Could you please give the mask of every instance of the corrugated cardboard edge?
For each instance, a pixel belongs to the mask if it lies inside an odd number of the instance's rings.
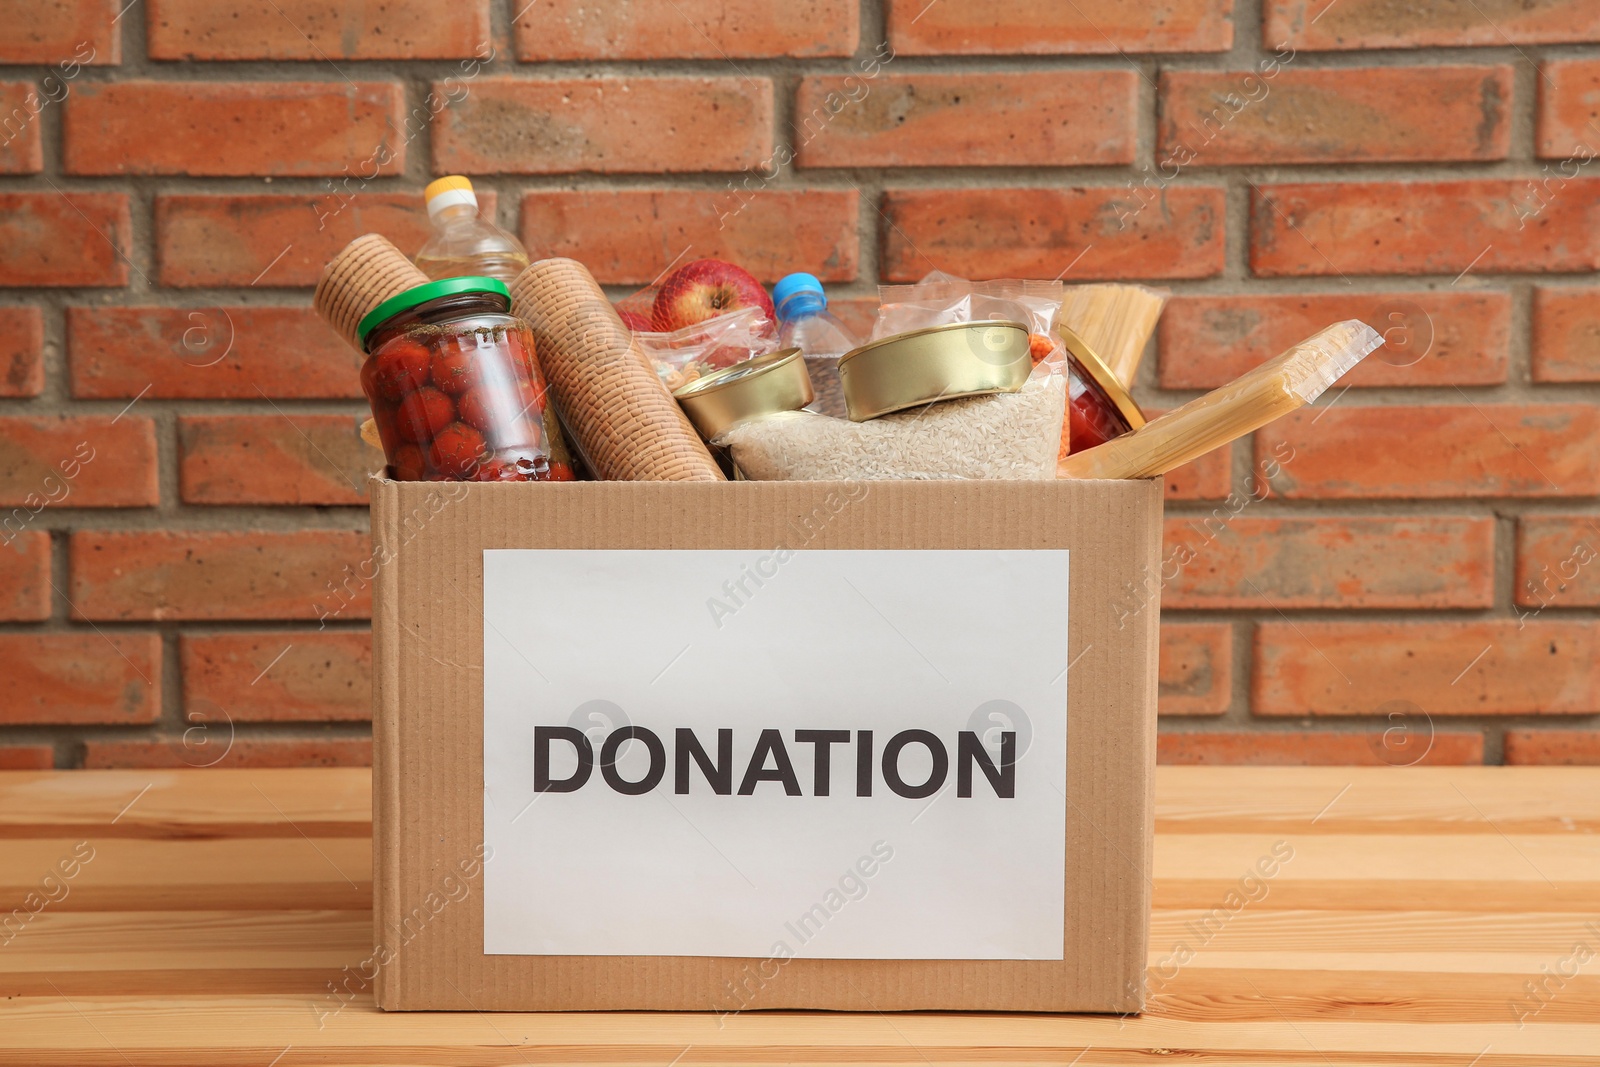
[[[437,915],[416,938],[400,936],[400,924],[420,914],[425,895],[482,826],[482,693],[470,691],[482,645],[481,612],[441,638],[435,617],[461,608],[485,547],[537,547],[536,529],[563,528],[553,541],[567,547],[738,547],[705,543],[701,527],[684,521],[685,513],[726,531],[750,509],[769,515],[798,500],[803,508],[837,483],[747,483],[743,486],[586,483],[551,488],[373,482],[376,583],[374,820],[375,921],[380,943],[393,933],[394,958],[377,973],[378,1005],[389,1010],[706,1010],[749,961],[694,957],[492,957],[483,955],[481,880],[466,901]],[[1118,702],[1092,725],[1100,747],[1075,760],[1069,728],[1068,839],[1092,865],[1068,881],[1069,960],[1055,971],[997,961],[792,961],[782,981],[738,1009],[812,1007],[852,1010],[982,1010],[1136,1012],[1142,1009],[1151,888],[1158,608],[1146,603],[1083,685],[1114,683]],[[1080,526],[1073,550],[1122,561],[1117,584],[1158,574],[1162,531],[1162,487],[1153,482],[1037,483],[1037,495],[1012,483],[921,483],[874,507],[880,521],[916,545],[936,546],[997,519],[1020,524],[1061,512],[1064,498],[1096,515],[1098,526]],[[414,531],[409,522],[434,493],[451,495],[450,516]],[[808,547],[862,547],[836,537],[837,524]],[[429,633],[441,642],[406,661],[403,650]],[[1081,626],[1085,590],[1074,584],[1074,630]],[[1138,787],[1116,783],[1122,772],[1140,776]],[[967,511],[944,512],[939,505],[964,500]],[[1006,506],[977,513],[971,501]],[[422,564],[402,562],[407,544]]]
[[[401,811],[400,766],[399,606],[394,567],[378,565],[374,581],[373,612],[373,767],[372,771],[374,942],[379,944],[390,920],[400,913],[399,867],[401,854],[397,813]],[[381,489],[386,480],[374,476],[369,481],[374,563],[391,546],[398,544],[399,496]],[[375,979],[375,998],[379,1007],[392,1010],[399,1007],[399,988],[393,972],[399,960],[393,966],[380,968]]]
[[[1148,946],[1153,902],[1155,780],[1158,726],[1160,601],[1158,588],[1155,601],[1143,612],[1144,640],[1144,673],[1152,682],[1146,690],[1146,705],[1143,711],[1144,729],[1142,735],[1143,750],[1139,756],[1139,763],[1146,768],[1143,804],[1144,877],[1139,880],[1137,891],[1143,900],[1137,914],[1138,927],[1137,944]],[[1147,523],[1144,532],[1146,574],[1159,577],[1162,572],[1165,488],[1163,478],[1144,481],[1154,499],[1154,506],[1146,509]],[[1142,1012],[1147,1004],[1147,959],[1141,952],[1130,978],[1126,1003],[1114,1010],[1129,1013]]]

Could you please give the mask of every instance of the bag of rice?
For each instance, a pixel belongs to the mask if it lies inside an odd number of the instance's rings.
[[[712,442],[728,449],[740,471],[750,480],[1054,479],[1066,402],[1066,376],[1047,372],[1030,379],[1021,391],[946,401],[858,423],[805,411],[782,412],[736,424]]]

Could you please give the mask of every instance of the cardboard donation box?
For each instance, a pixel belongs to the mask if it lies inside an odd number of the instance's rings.
[[[737,1011],[770,1008],[1131,1012],[1142,1008],[1150,888],[1161,493],[1160,481],[1006,481],[483,484],[373,481],[375,704],[376,999],[384,1009]]]

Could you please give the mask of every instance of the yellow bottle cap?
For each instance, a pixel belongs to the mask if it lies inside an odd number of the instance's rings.
[[[445,208],[463,204],[478,205],[470,180],[462,176],[446,176],[433,181],[424,189],[424,197],[429,215],[433,216]]]
[[[425,188],[424,195],[425,199],[430,200],[440,193],[449,190],[459,190],[472,191],[472,184],[468,178],[456,175],[443,177],[434,180]]]

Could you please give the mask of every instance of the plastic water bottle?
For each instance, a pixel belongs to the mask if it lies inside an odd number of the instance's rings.
[[[434,233],[415,257],[415,264],[433,280],[465,276],[494,277],[508,284],[529,266],[529,257],[524,247],[515,236],[479,216],[477,198],[468,179],[459,175],[436,179],[425,188],[424,196]]]
[[[841,322],[827,311],[827,299],[823,286],[817,278],[807,273],[794,273],[783,278],[774,288],[773,296],[780,327],[780,347],[799,348],[805,357],[815,394],[810,410],[841,418],[847,417],[837,365],[839,358],[858,346],[859,342]]]

